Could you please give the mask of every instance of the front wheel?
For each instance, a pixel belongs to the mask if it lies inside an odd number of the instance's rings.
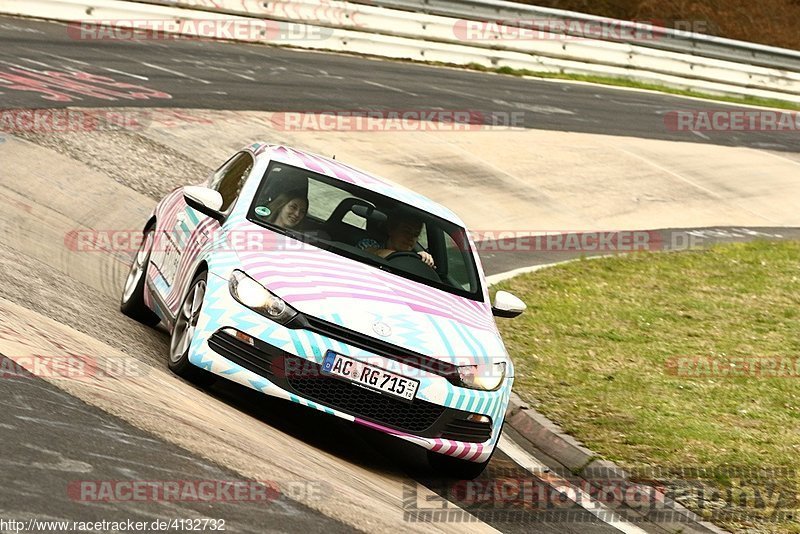
[[[209,386],[217,379],[214,375],[192,364],[189,360],[189,351],[201,313],[207,285],[207,272],[200,272],[194,279],[178,311],[172,331],[168,366],[175,374],[200,386]]]
[[[146,229],[142,239],[142,243],[134,256],[129,273],[126,279],[120,303],[120,310],[126,315],[148,326],[155,326],[160,322],[160,318],[144,304],[144,296],[146,277],[154,235],[153,226]]]

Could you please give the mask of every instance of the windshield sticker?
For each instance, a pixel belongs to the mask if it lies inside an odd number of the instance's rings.
[[[271,210],[268,207],[264,206],[257,206],[254,211],[256,215],[263,217],[267,217],[271,214]]]

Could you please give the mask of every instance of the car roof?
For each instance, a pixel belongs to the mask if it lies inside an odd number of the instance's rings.
[[[343,182],[350,183],[418,208],[462,227],[465,225],[457,215],[447,208],[422,195],[393,182],[327,157],[281,145],[262,143],[254,143],[246,148],[254,153],[257,158],[267,157],[270,159],[305,169]]]

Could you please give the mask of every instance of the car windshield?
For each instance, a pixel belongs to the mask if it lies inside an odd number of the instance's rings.
[[[283,163],[272,162],[267,169],[247,214],[248,220],[348,258],[450,293],[479,301],[483,299],[477,268],[464,228],[412,206],[355,185]]]

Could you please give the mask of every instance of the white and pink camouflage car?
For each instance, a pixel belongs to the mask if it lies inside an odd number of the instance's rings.
[[[499,291],[492,306],[485,278],[471,238],[456,214],[418,194],[340,162],[283,146],[254,143],[234,155],[212,175],[207,185],[178,188],[159,202],[145,225],[142,246],[135,255],[122,297],[121,311],[151,326],[163,321],[172,336],[168,367],[181,376],[203,384],[219,377],[397,437],[425,448],[432,468],[451,477],[473,478],[483,471],[498,443],[513,382],[514,368],[495,325],[494,316],[515,317],[526,308],[518,298]]]

